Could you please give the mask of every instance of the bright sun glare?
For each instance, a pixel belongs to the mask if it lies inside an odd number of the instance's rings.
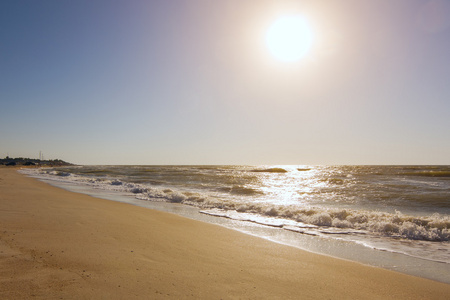
[[[286,16],[275,21],[269,29],[266,35],[266,44],[271,54],[281,61],[290,62],[297,61],[306,55],[312,44],[312,39],[313,39],[311,30],[304,18],[297,16]]]

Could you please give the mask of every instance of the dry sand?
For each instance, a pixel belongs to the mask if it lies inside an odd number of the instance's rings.
[[[96,198],[63,190],[24,176],[9,168],[1,167],[0,172],[0,299],[167,299],[390,299],[448,299],[450,295],[450,285],[312,253],[274,243],[211,224],[203,223],[174,215],[131,205]]]

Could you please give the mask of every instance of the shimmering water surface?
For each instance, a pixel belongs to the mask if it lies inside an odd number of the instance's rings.
[[[126,193],[142,201],[178,203],[198,208],[198,212],[207,215],[270,227],[295,233],[293,239],[297,235],[306,235],[320,239],[334,239],[444,264],[450,268],[450,166],[75,166],[62,168],[28,169],[22,171],[30,175],[59,182],[79,185],[106,191]]]

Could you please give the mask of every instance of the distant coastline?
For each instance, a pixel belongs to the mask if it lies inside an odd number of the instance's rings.
[[[74,164],[64,161],[60,159],[46,160],[18,157],[20,158],[11,158],[7,156],[6,158],[2,159],[0,159],[0,165],[11,166],[65,166],[74,165]]]

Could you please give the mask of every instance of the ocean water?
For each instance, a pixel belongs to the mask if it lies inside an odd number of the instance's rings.
[[[416,259],[407,259],[403,264],[423,264],[427,266],[431,275],[418,274],[434,279],[450,283],[450,166],[289,166],[78,166],[21,170],[26,174],[58,184],[64,184],[131,196],[138,202],[162,202],[166,205],[182,205],[195,208],[194,213],[216,218],[232,220],[234,229],[247,228],[251,224],[271,229],[273,236],[285,231],[290,233],[282,238],[289,245],[291,240],[306,238],[319,242],[323,241],[345,243],[346,247],[362,247],[378,251],[394,253],[401,265],[404,256]],[[399,270],[406,270],[409,266],[400,266]]]

